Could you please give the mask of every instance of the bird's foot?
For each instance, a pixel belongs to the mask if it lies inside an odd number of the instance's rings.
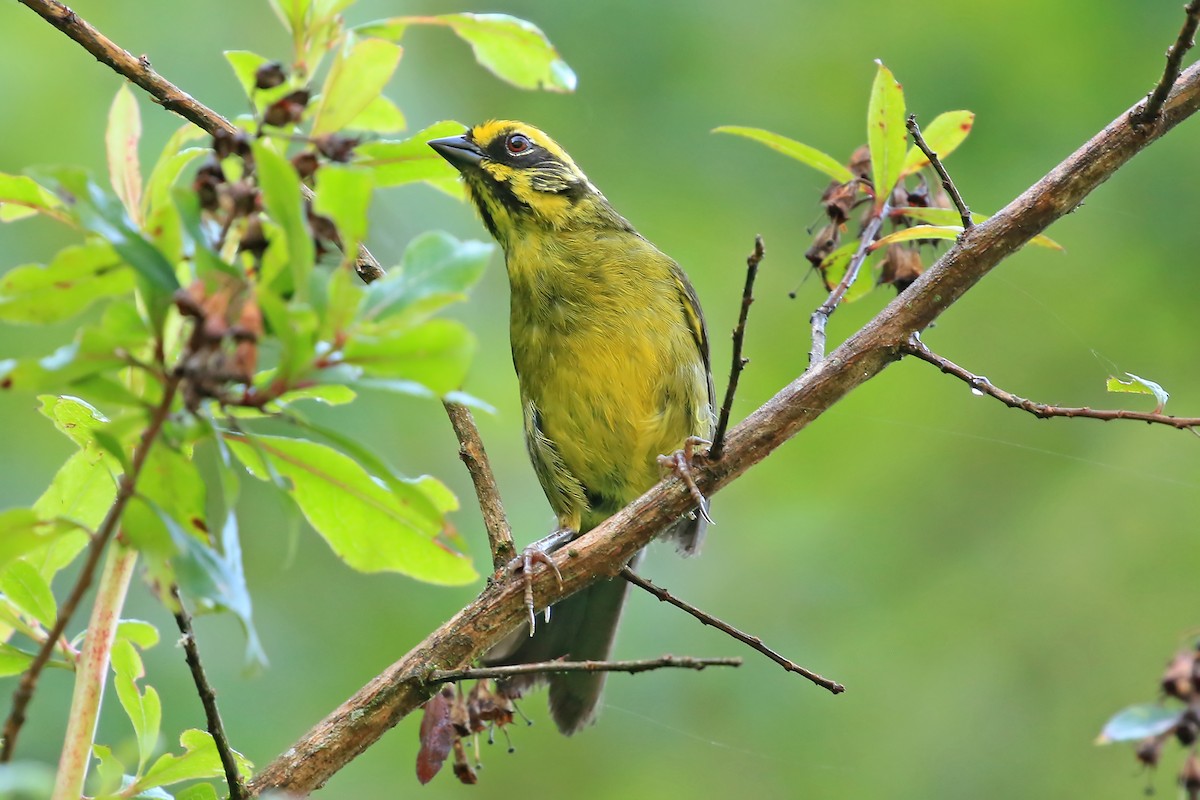
[[[691,436],[686,439],[682,448],[668,455],[659,455],[657,459],[658,463],[663,470],[671,472],[683,482],[698,505],[698,512],[708,524],[714,524],[708,512],[709,502],[698,487],[692,474],[692,467],[696,459],[704,458],[704,455],[696,452],[695,447],[711,445],[710,441],[697,436]]]
[[[550,554],[577,538],[578,532],[567,529],[559,529],[526,547],[522,552],[508,563],[505,570],[510,578],[521,572],[524,586],[524,598],[529,617],[529,636],[533,636],[536,625],[536,612],[533,593],[533,570],[536,563],[546,564],[554,573],[560,586],[562,582],[561,573]],[[546,607],[546,622],[550,619],[550,607]]]

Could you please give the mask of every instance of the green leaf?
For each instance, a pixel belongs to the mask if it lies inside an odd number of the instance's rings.
[[[150,450],[138,481],[137,490],[142,499],[147,500],[159,515],[167,515],[192,537],[204,542],[209,541],[206,507],[207,490],[203,479],[194,461],[164,444],[159,444]],[[162,541],[151,532],[151,541],[142,541],[130,530],[126,536],[135,547],[156,551],[156,542]]]
[[[398,17],[364,25],[356,29],[361,35],[381,37],[398,41],[411,24],[447,26],[471,46],[477,62],[503,80],[524,89],[543,89],[559,92],[573,92],[578,79],[541,30],[530,22],[504,14],[483,14],[461,13],[436,16]]]
[[[314,244],[308,226],[301,197],[300,178],[292,164],[284,157],[272,149],[262,140],[256,140],[252,146],[265,208],[273,221],[281,227],[284,235],[271,240],[268,250],[278,248],[281,244],[285,247],[294,290],[299,301],[306,300],[309,288],[309,277],[313,268],[315,256]]]
[[[4,569],[17,558],[48,544],[78,528],[75,524],[67,520],[57,519],[41,519],[36,512],[31,509],[16,508],[0,511],[0,569]]]
[[[123,619],[118,622],[116,634],[117,639],[125,639],[145,650],[156,645],[160,639],[159,630],[152,624],[145,621],[133,619]]]
[[[95,441],[94,432],[111,421],[97,409],[78,397],[41,395],[37,398],[42,403],[38,411],[54,422],[57,429],[82,448]]]
[[[112,645],[111,662],[114,673],[114,687],[123,708],[134,728],[139,752],[138,773],[142,771],[157,746],[161,723],[161,702],[157,692],[153,687],[147,686],[144,693],[137,687],[137,681],[144,677],[144,669],[141,657],[128,639],[116,639]]]
[[[337,53],[322,90],[312,125],[311,136],[319,136],[341,131],[371,104],[391,78],[399,62],[403,50],[397,45],[379,38],[361,39],[350,35]]]
[[[111,472],[105,464],[105,457],[95,444],[73,454],[58,471],[50,485],[32,507],[40,519],[48,520],[60,517],[89,530],[96,530],[115,499],[116,485]],[[60,570],[70,563],[88,542],[87,534],[82,530],[75,530],[55,539],[35,555],[27,555],[27,559],[38,567],[43,577],[48,581]]]
[[[850,264],[859,247],[859,242],[853,241],[838,248],[825,258],[821,265],[822,275],[827,286],[834,287],[842,281]],[[870,293],[874,289],[873,272],[873,261],[878,259],[874,256],[869,254],[860,266],[858,272],[843,298],[842,302],[849,303],[854,302]]]
[[[48,173],[58,181],[60,195],[67,205],[73,208],[81,223],[86,229],[108,241],[117,252],[144,280],[146,284],[159,294],[168,294],[179,288],[173,267],[154,246],[139,233],[118,200],[104,191],[82,170],[75,168],[57,168]]]
[[[948,226],[961,225],[961,216],[956,209],[916,207],[901,207],[890,210],[890,218],[897,219],[903,217],[921,221],[940,226]],[[1039,235],[1030,239],[1029,243],[1036,246],[1061,251],[1065,249],[1061,245],[1045,235]],[[989,219],[989,215],[972,212],[971,216],[973,223],[979,224]]]
[[[889,199],[892,191],[901,176],[901,170],[905,160],[907,133],[905,122],[905,101],[902,89],[891,72],[881,61],[877,61],[878,68],[869,99],[867,134],[872,166],[876,210],[881,209]]]
[[[428,140],[462,133],[465,126],[453,121],[440,121],[401,141],[384,141],[366,142],[355,148],[356,163],[371,169],[376,187],[390,187],[415,182],[424,182],[455,197],[462,197],[462,191],[458,172],[428,146]]]
[[[102,745],[93,744],[93,754],[98,761],[97,770],[100,780],[97,797],[105,800],[119,790],[125,782],[125,766],[113,753],[110,748]]]
[[[1169,394],[1159,383],[1125,372],[1130,381],[1125,381],[1115,377],[1109,377],[1106,383],[1106,390],[1113,393],[1129,393],[1148,394],[1155,397],[1158,405],[1156,410],[1160,412],[1169,399]]]
[[[422,482],[420,478],[413,480],[402,478],[393,471],[391,467],[367,447],[333,429],[314,423],[310,420],[293,418],[295,424],[329,441],[343,452],[355,460],[374,476],[380,479],[393,494],[404,496],[410,492],[410,486],[415,486],[420,489],[438,512],[444,514],[458,509],[458,501],[445,485],[427,475],[432,484]]]
[[[131,299],[117,299],[108,305],[99,324],[85,327],[77,333],[74,341],[41,358],[0,361],[0,378],[6,379],[7,388],[22,391],[48,391],[61,392],[88,378],[106,373],[113,373],[128,366],[128,354],[138,355],[146,349],[150,333]]]
[[[12,221],[39,213],[66,224],[73,224],[73,220],[62,202],[50,190],[43,187],[29,177],[0,173],[0,222]]]
[[[880,238],[871,244],[870,249],[876,251],[888,245],[907,241],[937,239],[941,240],[956,241],[963,231],[962,225],[917,225],[911,227],[898,230]]]
[[[271,6],[281,21],[290,32],[301,33],[305,30],[312,0],[269,0]]]
[[[22,674],[30,666],[35,656],[6,643],[0,642],[0,677],[7,677]],[[2,790],[3,782],[0,778],[0,797],[6,797]]]
[[[342,239],[342,247],[346,259],[352,259],[356,256],[358,245],[366,237],[368,221],[368,210],[372,189],[372,174],[360,167],[344,166],[329,164],[322,167],[316,174],[316,198],[314,202],[314,212],[331,217]]]
[[[218,800],[218,795],[212,785],[207,783],[197,783],[180,790],[175,793],[175,800]]]
[[[183,781],[223,777],[224,773],[218,752],[210,734],[201,730],[189,729],[180,734],[180,743],[184,750],[182,755],[164,754],[126,791],[134,794],[156,787],[169,785]],[[241,774],[250,774],[253,765],[243,756],[234,750],[234,756]]]
[[[393,133],[404,130],[407,125],[406,119],[397,105],[388,98],[382,95],[378,95],[369,102],[367,106],[352,119],[345,127],[350,130],[378,133]]]
[[[320,18],[326,18],[340,12],[355,2],[357,0],[314,0],[314,8],[316,15]]]
[[[350,269],[338,269],[332,271],[327,282],[320,322],[319,337],[322,341],[329,342],[340,340],[343,331],[350,327],[357,315],[366,294],[366,288]],[[389,270],[384,279],[391,275],[394,270]]]
[[[1116,742],[1137,740],[1166,733],[1178,723],[1186,711],[1176,708],[1167,708],[1155,703],[1146,703],[1127,707],[1108,720],[1096,741],[1097,745]]]
[[[236,50],[227,50],[222,54],[230,65],[245,95],[249,98],[254,98],[258,91],[256,87],[256,71],[264,64],[268,63],[270,59],[250,51]]]
[[[823,173],[838,183],[848,183],[856,179],[847,167],[831,156],[800,142],[757,128],[734,126],[722,126],[713,129],[713,133],[727,133],[747,138],[761,143]]]
[[[173,186],[188,164],[196,159],[210,154],[211,150],[206,147],[186,147],[184,146],[205,136],[205,132],[189,123],[175,131],[161,151],[146,183],[143,195],[142,217],[147,220],[146,228],[150,231],[150,215],[158,209],[171,203]]]
[[[142,131],[141,119],[136,100],[127,83],[123,83],[118,91],[110,108],[105,138],[108,167],[112,187],[129,215],[138,225],[141,221],[142,183],[138,151],[138,145]]]
[[[228,612],[234,614],[241,623],[246,640],[244,663],[247,672],[257,672],[269,664],[253,621],[253,607],[244,572],[237,519],[230,511],[216,541],[221,550],[205,545],[192,537],[179,538],[182,531],[172,528],[172,535],[181,553],[174,561],[182,591],[197,603],[197,612]]]
[[[971,111],[959,110],[941,113],[922,132],[922,137],[929,148],[942,161],[962,143],[970,132],[976,116]],[[903,177],[916,172],[930,164],[923,152],[914,144],[908,151],[899,177]]]
[[[466,327],[456,320],[432,319],[414,328],[401,319],[398,324],[365,325],[356,330],[342,349],[344,363],[361,367],[365,377],[410,381],[421,384],[440,396],[460,388],[475,350],[475,339]]]
[[[425,232],[412,240],[406,249],[400,266],[367,287],[364,314],[366,318],[379,319],[400,315],[410,321],[422,321],[447,305],[466,299],[465,293],[481,278],[495,248],[492,244],[471,240],[459,240],[443,231]]]
[[[147,221],[145,230],[156,239],[158,233],[155,229],[153,215],[172,204],[176,182],[185,169],[194,161],[211,153],[207,148],[192,147],[163,158],[155,165],[146,184],[143,212]],[[194,197],[196,193],[189,188],[185,190]]]
[[[104,242],[93,242],[83,245],[68,247],[60,251],[48,265],[31,264],[17,267],[0,276],[0,320],[12,323],[45,324],[63,321],[81,312],[100,299],[131,293],[135,284],[134,277],[110,245]]]
[[[185,187],[179,187],[174,190],[173,195],[181,222],[192,242],[192,254],[196,277],[206,280],[218,273],[228,276],[241,283],[245,283],[245,274],[239,269],[225,261],[210,245],[204,229],[199,198],[195,192]]]
[[[17,559],[0,572],[0,590],[28,616],[35,620],[47,629],[52,628],[57,618],[57,605],[49,584],[42,576],[35,567],[25,560]]]
[[[252,447],[244,437],[228,436],[232,450],[254,476],[264,480],[270,476],[262,458],[269,459],[275,470],[292,482],[291,494],[314,529],[323,536],[335,553],[353,568],[363,572],[396,571],[428,582],[447,585],[463,585],[477,576],[468,559],[435,541],[443,527],[442,514],[418,487],[404,486],[405,491],[389,491],[350,458],[329,447],[312,442],[278,437],[255,437],[259,447]]]
[[[288,306],[278,297],[269,292],[259,291],[258,301],[266,323],[272,334],[277,337],[282,349],[276,369],[275,379],[284,381],[289,386],[300,376],[310,371],[313,362],[316,357],[318,321],[316,313],[309,307]]]
[[[350,387],[340,383],[329,383],[327,384],[316,384],[288,391],[272,401],[271,406],[285,408],[300,400],[311,399],[327,405],[334,406],[347,404],[356,399],[357,393]]]

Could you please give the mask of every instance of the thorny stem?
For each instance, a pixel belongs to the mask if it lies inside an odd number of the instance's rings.
[[[754,249],[746,260],[747,268],[738,322],[732,334],[733,347],[731,367],[726,392],[712,443],[707,453],[707,457],[714,460],[720,459],[724,448],[724,442],[741,373],[749,360],[742,356],[749,309],[754,300],[753,288],[759,266],[765,254],[763,239],[760,235],[755,238]]]

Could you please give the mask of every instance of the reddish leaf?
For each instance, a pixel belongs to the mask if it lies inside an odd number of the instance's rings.
[[[448,685],[426,702],[419,733],[421,746],[417,756],[416,769],[418,780],[423,784],[427,784],[440,771],[456,739],[454,728],[451,722],[451,709],[454,699],[454,690]]]

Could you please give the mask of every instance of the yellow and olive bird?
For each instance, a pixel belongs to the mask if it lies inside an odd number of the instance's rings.
[[[511,291],[510,339],[523,409],[526,444],[536,473],[562,531],[587,532],[653,486],[661,477],[658,455],[679,450],[691,437],[709,438],[713,425],[713,392],[706,328],[696,294],[679,265],[644,238],[609,203],[559,145],[539,129],[516,121],[489,121],[461,135],[428,142],[463,176],[466,191],[486,227],[504,250]],[[618,579],[598,583],[556,605],[548,623],[537,627],[532,638],[525,629],[487,654],[489,664],[532,663],[564,657],[573,660],[603,660],[609,655],[628,585]],[[572,734],[593,720],[604,682],[604,673],[571,673],[549,676],[551,714],[561,732]],[[685,555],[697,552],[705,529],[706,508],[677,522],[669,532]],[[503,688],[517,695],[542,679],[530,677]]]

